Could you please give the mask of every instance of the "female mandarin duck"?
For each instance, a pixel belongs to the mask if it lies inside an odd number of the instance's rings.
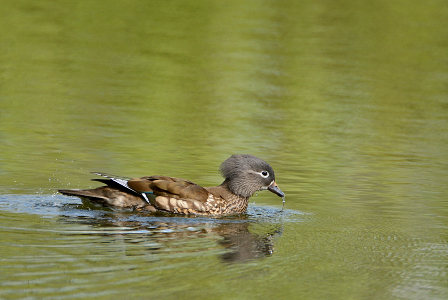
[[[95,173],[108,179],[92,179],[107,185],[93,189],[79,190],[59,190],[63,195],[77,196],[85,200],[108,207],[128,208],[153,212],[161,211],[179,214],[216,215],[222,215],[237,214],[246,212],[249,198],[257,191],[266,189],[284,198],[284,194],[277,186],[273,169],[268,163],[254,156],[246,154],[242,155],[233,155],[223,162],[219,168],[225,180],[221,185],[212,187],[202,187],[184,179],[162,176],[147,176],[128,180]]]

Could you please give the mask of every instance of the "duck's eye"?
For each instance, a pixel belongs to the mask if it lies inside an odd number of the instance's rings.
[[[262,177],[267,178],[269,176],[269,172],[265,171],[263,171],[260,173]]]

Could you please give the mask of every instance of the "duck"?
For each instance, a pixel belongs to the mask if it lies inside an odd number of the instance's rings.
[[[100,178],[91,179],[106,185],[91,189],[61,189],[57,191],[63,195],[79,197],[84,204],[106,207],[116,209],[129,209],[154,213],[161,212],[182,215],[212,215],[216,216],[241,214],[246,213],[250,197],[257,191],[267,190],[284,199],[285,195],[276,183],[274,170],[267,162],[255,156],[247,154],[234,154],[225,160],[219,168],[224,180],[220,185],[209,187],[203,187],[188,180],[180,178],[156,175],[133,178],[126,178],[95,172]]]

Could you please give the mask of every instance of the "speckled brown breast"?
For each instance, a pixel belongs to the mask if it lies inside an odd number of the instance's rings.
[[[242,213],[246,211],[248,204],[248,199],[234,195],[225,199],[210,193],[206,201],[202,202],[197,200],[189,199],[178,199],[173,197],[157,196],[154,199],[154,205],[156,208],[170,212],[178,213],[188,215],[188,214],[205,215],[225,215]]]

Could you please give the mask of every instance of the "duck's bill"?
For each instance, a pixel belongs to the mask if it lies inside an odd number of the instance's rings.
[[[268,188],[268,190],[281,197],[285,197],[285,195],[280,189],[274,180],[271,185]]]

